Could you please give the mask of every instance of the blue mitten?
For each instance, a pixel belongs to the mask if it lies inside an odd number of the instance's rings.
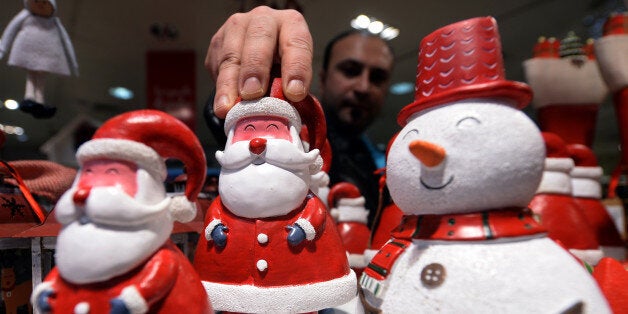
[[[295,246],[299,245],[306,237],[304,230],[298,225],[294,224],[290,226],[286,226],[286,228],[289,232],[287,239],[290,244],[290,245]]]
[[[227,237],[226,231],[228,231],[228,228],[222,224],[218,224],[212,231],[211,233],[211,237],[215,244],[217,246],[221,248],[225,246],[226,245]]]
[[[130,314],[129,310],[121,298],[115,298],[110,300],[110,305],[111,309],[110,310],[110,314]]]

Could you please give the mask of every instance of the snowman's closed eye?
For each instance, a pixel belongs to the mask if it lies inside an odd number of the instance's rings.
[[[461,129],[466,129],[475,127],[481,124],[481,122],[478,118],[472,117],[465,117],[461,119],[456,123],[456,127],[460,128]]]
[[[416,137],[419,133],[419,131],[417,129],[413,129],[404,134],[403,139],[405,140],[411,138],[409,139]]]

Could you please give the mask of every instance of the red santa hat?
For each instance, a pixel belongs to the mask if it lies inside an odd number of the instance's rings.
[[[369,211],[364,207],[365,203],[365,199],[361,194],[359,190],[355,185],[348,182],[341,182],[336,184],[330,189],[328,197],[328,205],[331,209],[332,215],[338,217],[335,219],[339,222],[360,222],[366,224]]]
[[[174,158],[183,162],[186,168],[187,178],[185,197],[175,197],[170,209],[173,217],[176,221],[186,222],[191,220],[195,217],[196,209],[195,202],[205,180],[206,168],[206,159],[201,145],[194,133],[182,122],[169,114],[156,110],[138,110],[119,115],[106,121],[96,132],[90,141],[83,144],[79,149],[76,155],[80,165],[89,160],[98,159],[113,159],[129,161],[137,164],[139,168],[144,169],[156,182],[163,183],[167,175],[165,160],[169,158]]]
[[[289,101],[284,97],[280,78],[275,78],[272,83],[268,97],[250,101],[238,101],[234,107],[230,109],[225,119],[224,129],[226,134],[232,129],[236,122],[246,117],[263,116],[273,116],[285,118],[288,120],[291,126],[295,127],[297,132],[301,132],[302,124],[308,129],[308,139],[307,141],[310,145],[310,150],[315,149],[323,151],[326,139],[326,123],[323,111],[321,106],[317,99],[311,95],[306,96],[302,101],[296,102]]]
[[[496,21],[491,17],[480,17],[466,20],[445,26],[428,35],[421,41],[419,50],[414,102],[403,108],[398,115],[397,120],[400,125],[404,126],[413,114],[423,110],[454,101],[473,98],[505,98],[514,101],[517,108],[523,108],[530,102],[532,95],[530,88],[524,83],[505,80],[505,74],[502,55],[501,42]]]

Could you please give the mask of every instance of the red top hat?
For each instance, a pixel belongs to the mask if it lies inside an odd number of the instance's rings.
[[[463,99],[484,97],[497,98],[506,98],[514,100],[518,108],[523,108],[530,102],[532,95],[531,89],[524,83],[505,80],[505,75],[502,56],[501,43],[495,19],[491,17],[480,17],[466,20],[445,26],[428,35],[421,41],[418,59],[417,74],[415,88],[415,101],[402,109],[397,118],[399,125],[404,126],[411,115],[422,110],[450,102]]]

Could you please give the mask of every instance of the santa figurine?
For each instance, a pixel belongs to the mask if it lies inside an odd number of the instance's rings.
[[[329,192],[328,201],[331,214],[336,217],[336,226],[347,251],[350,266],[355,272],[359,277],[368,262],[364,254],[368,246],[370,234],[370,230],[367,225],[369,210],[365,208],[365,199],[361,194],[358,188],[354,184],[347,182],[341,182],[332,186]]]
[[[597,159],[593,151],[587,146],[580,144],[568,144],[567,150],[571,158],[574,162],[574,166],[570,173],[573,200],[576,204],[595,234],[604,256],[613,258],[623,262],[626,260],[626,246],[614,222],[606,208],[602,202],[602,189],[600,181],[603,172],[602,168],[598,164]],[[577,228],[576,232],[583,232],[582,228]]]
[[[572,174],[575,165],[564,140],[554,133],[548,132],[542,132],[546,154],[542,178],[534,197],[528,206],[536,216],[538,220],[548,231],[548,237],[557,241],[582,261],[590,265],[595,265],[603,256],[603,251],[601,250],[597,232],[589,222],[584,212],[574,198],[572,184]],[[575,174],[581,171],[576,171]]]
[[[320,104],[311,96],[296,104],[286,101],[281,91],[281,79],[274,79],[269,96],[253,101],[239,101],[227,114],[224,127],[227,138],[225,150],[216,152],[216,157],[221,166],[219,182],[219,194],[205,214],[205,233],[199,241],[194,260],[194,264],[210,297],[214,310],[235,312],[309,312],[345,304],[357,295],[357,284],[354,272],[349,268],[346,253],[333,221],[322,201],[311,192],[311,175],[321,170],[322,162],[319,152],[325,140],[325,122]],[[305,152],[299,136],[303,122],[307,126],[312,150]]]
[[[27,78],[24,98],[20,103],[19,109],[41,119],[52,117],[56,112],[57,107],[45,104],[44,97],[45,80],[47,73],[51,73],[68,76],[72,74],[78,75],[78,65],[72,43],[59,18],[55,14],[57,10],[56,0],[24,0],[25,8],[12,19],[5,29],[0,40],[0,58],[10,51],[8,61],[9,65],[23,68],[27,70]]]
[[[163,112],[154,110],[138,110],[119,115],[105,122],[97,131],[91,140],[81,145],[76,154],[80,167],[75,183],[58,201],[55,211],[57,220],[63,225],[56,242],[55,267],[41,284],[34,289],[31,300],[41,313],[174,313],[183,309],[191,313],[211,313],[212,309],[204,289],[190,262],[169,239],[175,221],[186,222],[194,219],[196,211],[195,200],[204,183],[206,165],[203,149],[193,132],[179,120]],[[185,164],[188,176],[185,195],[167,196],[164,185],[167,173],[165,158],[177,158]]]
[[[437,312],[452,313],[563,313],[568,312],[609,313],[608,305],[592,277],[576,259],[547,236],[544,228],[537,223],[526,207],[535,192],[542,175],[544,156],[544,146],[538,127],[519,109],[528,104],[532,96],[529,87],[522,83],[505,80],[500,40],[496,22],[491,16],[466,20],[443,27],[425,37],[420,45],[414,102],[403,108],[398,115],[398,122],[403,128],[393,143],[387,156],[386,181],[393,201],[404,213],[403,223],[393,231],[393,237],[371,261],[360,280],[367,303],[387,313],[433,313]]]
[[[584,44],[574,32],[569,32],[567,36],[561,41],[551,38],[540,37],[534,48],[534,57],[523,62],[527,82],[535,93],[532,103],[536,111],[541,131],[556,133],[568,144],[575,143],[582,144],[592,147],[594,138],[598,113],[600,105],[608,94],[608,89],[602,78],[595,56],[590,51],[591,43]]]

